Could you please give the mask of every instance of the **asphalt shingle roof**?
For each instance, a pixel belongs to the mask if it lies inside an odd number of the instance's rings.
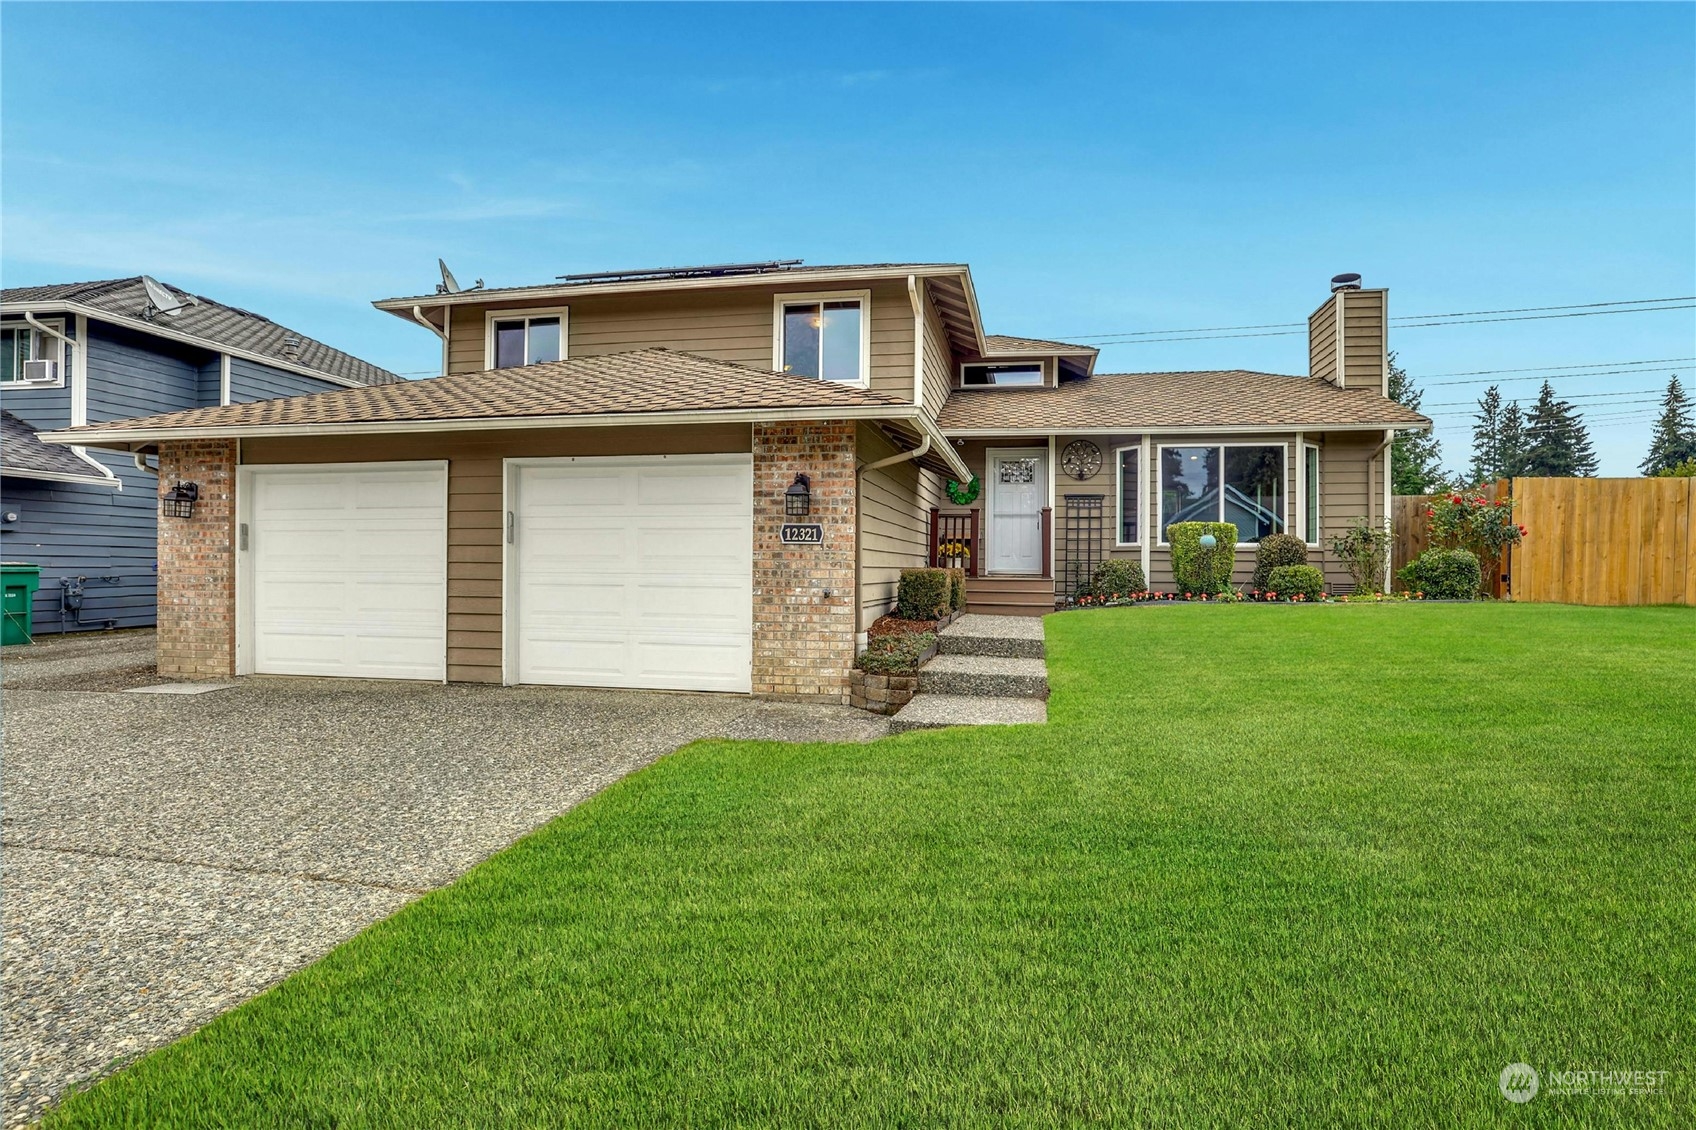
[[[1034,353],[1056,352],[1094,353],[1099,351],[1093,346],[997,334],[985,334],[985,349],[991,353],[1030,352]]]
[[[958,266],[944,263],[869,263],[865,264],[800,265],[759,270],[729,271],[716,275],[679,276],[679,281],[687,281],[691,278],[717,278],[757,284],[762,281],[780,282],[788,275],[850,275],[907,268],[916,270]],[[474,291],[462,291],[457,293],[499,296],[506,293],[553,289],[643,287],[666,281],[664,276],[657,272],[628,278],[590,278],[574,280],[552,279],[536,283],[501,287],[487,287]],[[380,306],[389,303],[421,303],[425,305],[442,300],[441,293],[423,295],[399,296],[377,300],[375,304]]]
[[[96,479],[103,477],[99,469],[64,445],[44,443],[38,439],[36,429],[9,411],[0,410],[0,474],[28,478],[34,473],[75,476]]]
[[[271,426],[439,421],[776,408],[830,408],[870,406],[903,406],[906,402],[882,393],[797,375],[757,370],[692,354],[656,348],[360,388],[341,389],[301,396],[198,409],[91,425],[89,431],[227,427],[234,429]]]
[[[206,343],[209,348],[239,349],[266,358],[368,386],[404,381],[400,376],[253,313],[185,292],[181,288],[167,287],[179,295],[189,295],[198,301],[175,314],[155,316],[156,325]],[[120,279],[11,288],[0,291],[0,300],[9,303],[73,303],[134,321],[141,321],[149,302],[140,276]],[[285,345],[291,337],[300,343],[292,356]]]
[[[1121,428],[1131,432],[1146,427],[1251,427],[1286,428],[1358,425],[1429,426],[1430,419],[1369,389],[1340,389],[1321,379],[1238,370],[1189,372],[1100,374],[1054,387],[953,391],[937,420],[942,430],[1003,429],[1051,430]]]

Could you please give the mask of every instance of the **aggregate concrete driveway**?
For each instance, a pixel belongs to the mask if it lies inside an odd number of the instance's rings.
[[[188,1032],[619,778],[692,739],[715,737],[866,741],[885,732],[885,720],[844,708],[783,705],[727,696],[258,678],[198,696],[127,693],[120,688],[152,683],[150,632],[46,642],[4,655],[4,1050],[6,1126],[25,1124],[66,1087]]]

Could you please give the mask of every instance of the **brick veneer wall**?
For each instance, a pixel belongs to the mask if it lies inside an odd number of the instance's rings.
[[[182,480],[197,483],[200,492],[192,518],[159,517],[158,528],[157,662],[160,676],[187,679],[225,678],[234,675],[236,629],[234,532],[235,528],[236,443],[232,439],[163,442],[159,457],[159,488],[161,495]]]
[[[754,483],[754,623],[752,689],[756,695],[784,699],[846,703],[849,698],[849,675],[855,651],[856,563],[856,426],[850,421],[755,425],[753,431]],[[823,526],[823,545],[785,546],[779,541],[779,527],[785,522],[783,494],[800,472],[811,480],[811,514],[796,521]]]

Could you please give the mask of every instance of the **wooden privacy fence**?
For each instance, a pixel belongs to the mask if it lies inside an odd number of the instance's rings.
[[[1696,604],[1696,479],[1515,478],[1485,490],[1496,498],[1510,493],[1516,502],[1515,517],[1529,532],[1523,544],[1512,549],[1497,575],[1496,594],[1523,601],[1603,605]],[[1427,511],[1432,495],[1395,497],[1392,512],[1392,569],[1397,570],[1430,546]]]

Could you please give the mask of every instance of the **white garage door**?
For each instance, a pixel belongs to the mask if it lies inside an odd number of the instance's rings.
[[[524,683],[748,692],[751,688],[752,620],[752,465],[748,455],[633,460],[616,458],[529,462],[514,464],[513,601],[508,610],[517,681]]]
[[[250,570],[252,670],[259,673],[429,680],[445,679],[446,621],[446,465],[410,463],[310,469],[257,468],[247,472]]]

